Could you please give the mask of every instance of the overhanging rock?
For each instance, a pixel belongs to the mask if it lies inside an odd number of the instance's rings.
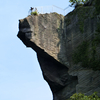
[[[66,16],[65,17],[56,13],[46,14],[40,14],[37,16],[31,15],[27,17],[24,19],[19,20],[19,31],[17,36],[18,36],[27,47],[31,47],[32,49],[36,51],[38,60],[43,74],[44,79],[47,81],[52,91],[54,100],[65,100],[71,96],[73,94],[77,92],[85,93],[85,94],[89,95],[96,91],[98,92],[98,95],[100,95],[100,71],[94,71],[91,69],[84,68],[80,65],[77,65],[73,64],[72,59],[72,53],[75,48],[83,41],[88,39],[88,40],[92,38],[94,33],[96,29],[97,20],[96,18],[92,19],[89,17],[87,17],[84,21],[84,27],[83,27],[85,31],[82,33],[80,32],[79,23],[80,20],[79,20],[77,12],[77,11],[78,8],[71,13],[70,13]],[[93,7],[91,7],[87,10],[93,10]]]

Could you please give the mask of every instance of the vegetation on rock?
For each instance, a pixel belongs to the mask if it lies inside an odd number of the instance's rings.
[[[91,9],[94,7],[85,6],[87,7],[80,7],[76,8],[73,12],[70,12],[65,20],[65,22],[67,26],[71,24],[73,17],[77,16],[78,21],[77,22],[79,23],[77,23],[79,27],[80,32],[83,33],[84,31],[84,22],[87,18],[91,17],[89,18],[93,18],[94,14],[93,16],[93,12],[91,12]],[[93,11],[94,11],[94,10],[93,9]]]
[[[78,46],[74,52],[73,51],[72,58],[74,63],[77,64],[80,62],[81,62],[82,67],[91,68],[94,70],[100,70],[100,56],[98,51],[97,50],[98,46],[100,43],[100,27],[99,29],[100,25],[99,23],[97,26],[97,28],[94,39],[91,41],[84,41]]]
[[[39,14],[35,11],[30,13],[32,14],[30,15],[37,15]]]
[[[97,95],[97,92],[94,92],[92,95],[86,96],[85,95],[80,93],[76,93],[71,96],[69,100],[100,100],[100,99]]]
[[[70,4],[75,6],[79,5],[83,5],[84,3],[88,1],[89,0],[69,0],[70,3],[72,3]]]
[[[78,18],[78,23],[81,34],[82,33],[84,32],[84,23],[85,19],[91,16],[90,10],[91,12],[91,7],[81,7],[77,8],[77,11],[76,11]]]
[[[94,35],[94,39],[90,40],[84,41],[76,48],[72,55],[72,59],[75,65],[76,64],[81,63],[82,67],[91,68],[94,70],[100,70],[100,54],[99,50],[100,40],[100,19],[98,16],[99,20],[98,18],[97,28],[96,31]],[[97,16],[100,14],[99,9],[100,11],[100,6],[99,7],[98,3],[100,4],[100,1],[96,0],[95,1],[95,14],[94,16],[98,15]],[[82,20],[79,20],[79,26],[81,27],[79,27],[81,32],[85,31],[83,29],[84,23],[80,22],[82,21],[85,22],[83,21],[86,17],[84,13],[82,18],[80,16],[79,19],[81,18]],[[92,15],[88,15],[89,17]]]

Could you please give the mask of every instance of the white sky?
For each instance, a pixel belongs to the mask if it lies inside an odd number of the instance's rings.
[[[48,85],[44,80],[42,76],[42,71],[41,73],[40,67],[37,60],[36,53],[30,48],[26,48],[24,44],[17,38],[18,28],[18,20],[23,18],[27,17],[30,7],[41,6],[55,5],[59,7],[64,9],[65,8],[69,5],[69,0],[27,0],[0,0],[0,100],[52,100],[52,94]],[[68,12],[72,10],[72,8],[70,8],[65,12]]]

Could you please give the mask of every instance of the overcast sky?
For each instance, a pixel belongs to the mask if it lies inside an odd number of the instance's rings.
[[[52,100],[52,94],[48,85],[44,80],[41,72],[40,67],[37,60],[36,53],[30,48],[26,48],[24,44],[17,38],[18,28],[18,20],[21,19],[22,19],[28,16],[28,12],[30,8],[30,7],[45,6],[49,6],[54,5],[59,7],[63,9],[67,7],[69,4],[68,0],[26,0],[0,0],[0,100]],[[70,12],[73,8],[68,8],[70,9],[66,10],[66,13]],[[51,13],[51,9],[50,7],[50,11]]]

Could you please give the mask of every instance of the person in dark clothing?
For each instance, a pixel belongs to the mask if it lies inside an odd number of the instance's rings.
[[[32,6],[30,9],[31,12],[31,14],[34,8]]]

